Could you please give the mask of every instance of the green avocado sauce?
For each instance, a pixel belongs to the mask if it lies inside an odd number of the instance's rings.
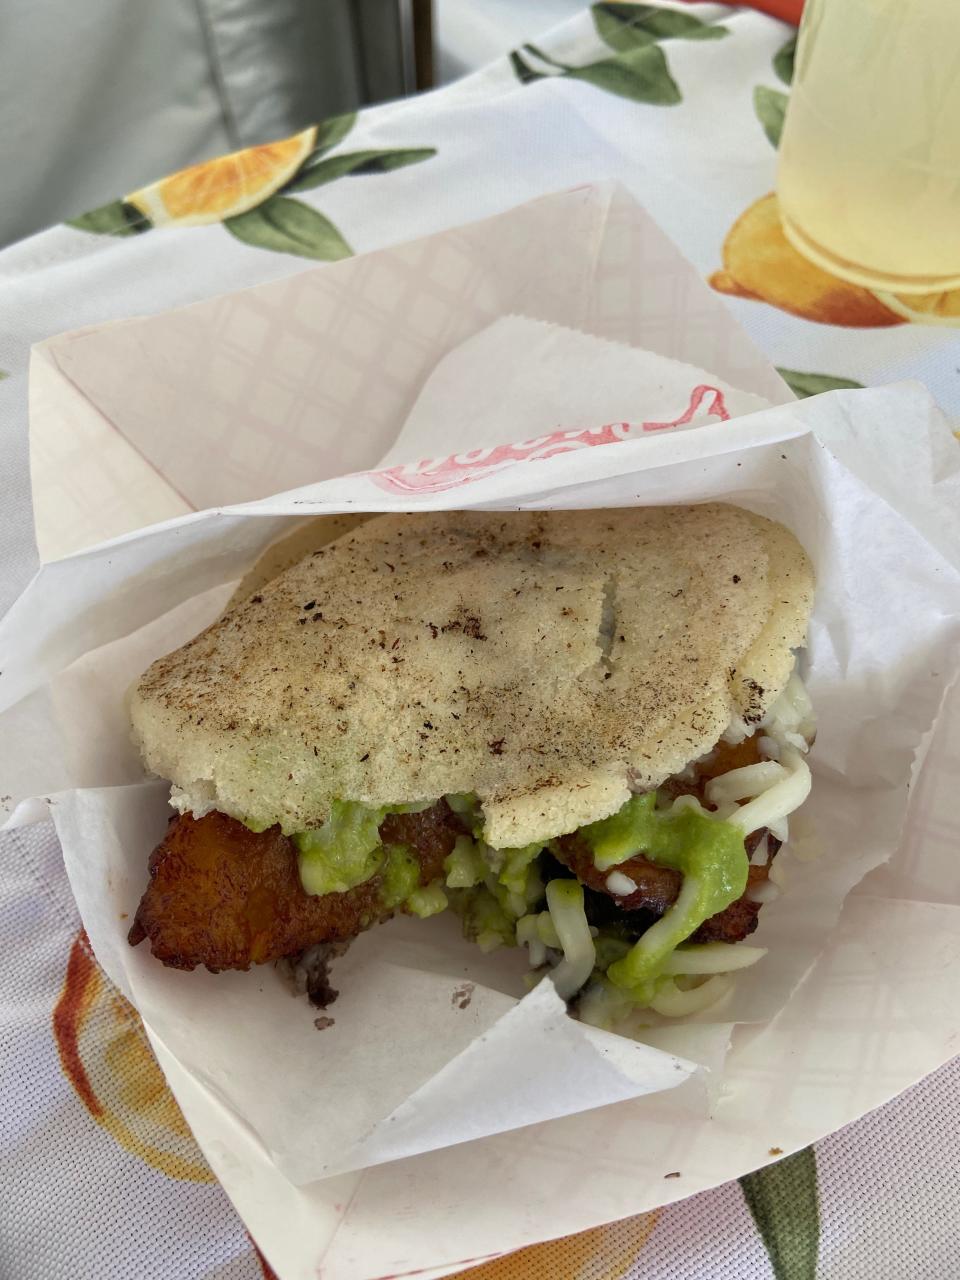
[[[515,849],[492,850],[479,839],[483,815],[475,796],[447,796],[447,801],[474,834],[460,836],[444,863],[444,879],[420,886],[420,865],[415,851],[402,844],[383,844],[378,830],[387,814],[426,808],[426,803],[375,807],[352,801],[335,801],[323,826],[293,836],[298,853],[301,880],[307,894],[343,893],[379,875],[381,904],[389,911],[402,907],[416,915],[429,916],[451,905],[462,918],[465,933],[487,950],[497,945],[515,945],[517,920],[542,904],[541,843]],[[631,797],[614,815],[579,830],[591,850],[597,869],[604,873],[638,855],[681,873],[684,879],[676,903],[635,942],[602,934],[597,940],[597,969],[638,1004],[648,1004],[655,995],[665,959],[705,921],[739,898],[746,888],[749,862],[741,830],[693,808],[657,811],[655,792]]]
[[[740,829],[690,808],[657,812],[655,792],[631,797],[619,811],[607,818],[581,829],[580,834],[591,848],[597,868],[605,872],[638,853],[656,864],[681,872],[684,878],[677,901],[623,956],[610,964],[606,975],[614,985],[630,990],[637,1000],[647,1004],[654,994],[657,976],[668,955],[708,919],[741,897],[747,885],[749,861]]]
[[[385,857],[379,834],[379,827],[388,809],[370,807],[358,802],[337,800],[333,802],[329,816],[321,827],[294,835],[293,841],[298,851],[301,882],[306,892],[313,895],[345,892],[370,879],[380,869]]]
[[[420,861],[411,849],[401,844],[381,844],[378,827],[388,812],[412,811],[414,806],[369,807],[355,802],[335,801],[327,820],[321,828],[293,837],[299,854],[300,877],[306,892],[312,894],[342,893],[367,881],[377,874],[381,877],[380,902],[387,911],[402,906],[420,918],[436,914],[449,904],[440,882],[420,887]]]

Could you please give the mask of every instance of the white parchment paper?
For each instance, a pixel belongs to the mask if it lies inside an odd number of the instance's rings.
[[[446,453],[427,464],[410,431],[382,466],[238,506],[221,506],[117,539],[46,567],[0,628],[0,790],[17,800],[50,793],[69,875],[96,953],[112,978],[139,1007],[172,1084],[212,1164],[281,1275],[357,1280],[431,1267],[437,1275],[465,1260],[637,1211],[737,1175],[852,1118],[939,1064],[957,1043],[952,973],[960,956],[960,894],[943,881],[948,852],[936,833],[954,797],[937,781],[946,744],[957,741],[957,698],[942,699],[955,670],[960,613],[960,456],[929,397],[916,385],[827,395],[798,405],[692,420],[697,429],[644,429],[645,409],[618,435],[606,419],[563,421],[545,388],[545,417],[509,441],[479,412],[460,435],[441,376],[424,430],[442,414]],[[122,715],[122,691],[143,665],[211,620],[254,555],[296,519],[344,510],[609,506],[728,499],[788,524],[810,551],[820,578],[805,673],[819,712],[814,792],[804,814],[826,849],[817,863],[786,857],[788,894],[764,908],[756,940],[771,947],[762,965],[740,976],[734,1001],[702,1024],[657,1033],[655,1048],[587,1032],[564,1017],[545,986],[520,1003],[522,959],[511,953],[486,958],[459,939],[451,921],[395,922],[364,937],[336,969],[335,1025],[321,1032],[270,971],[219,975],[170,973],[124,941],[149,854],[166,821],[163,785],[142,780]],[[847,890],[888,858],[898,893],[853,894],[836,924]],[[616,352],[624,383],[604,388],[632,404],[649,359]],[[685,409],[704,371],[676,366],[661,389]],[[535,345],[516,346],[515,385],[536,393]],[[937,903],[910,900],[909,885],[937,883]],[[569,336],[569,370],[578,370],[585,342]],[[550,336],[551,361],[564,357],[563,333]],[[480,458],[472,446],[485,421],[490,436]],[[913,757],[926,733],[929,751],[919,772]],[[465,367],[480,386],[483,366]]]
[[[292,1000],[273,969],[216,975],[169,972],[123,938],[143,885],[147,856],[164,829],[164,786],[140,781],[124,725],[123,690],[150,659],[197,631],[223,604],[221,586],[82,657],[51,684],[68,766],[83,789],[58,793],[51,801],[74,892],[97,955],[156,1036],[202,1086],[253,1134],[282,1172],[301,1183],[674,1087],[696,1068],[683,1054],[685,1032],[658,1031],[656,1048],[573,1023],[547,985],[522,998],[522,953],[487,963],[445,919],[419,925],[413,954],[397,941],[411,926],[388,926],[366,934],[337,966],[334,1024],[319,1035],[307,1004]],[[732,1002],[702,1020],[722,1024],[771,1018],[821,951],[849,888],[896,849],[914,751],[933,719],[950,667],[960,605],[958,572],[867,481],[872,468],[907,465],[897,451],[917,449],[916,423],[932,413],[922,392],[904,387],[731,418],[681,434],[640,433],[595,446],[561,429],[554,456],[494,459],[495,468],[472,482],[473,454],[452,470],[421,469],[455,487],[429,493],[429,505],[457,505],[483,488],[488,494],[506,480],[524,488],[515,505],[602,505],[728,498],[787,523],[817,563],[818,589],[806,667],[819,718],[815,789],[806,813],[826,851],[817,863],[783,858],[791,890],[764,909],[756,941],[771,946],[764,963],[740,977]],[[208,578],[204,550],[217,542],[224,518],[212,513],[129,539],[113,549],[115,573],[106,579],[96,553],[48,567],[31,592],[42,601],[69,570],[79,610],[122,632],[128,583],[142,581],[146,547],[157,562],[175,556],[180,594]],[[339,479],[265,503],[273,513],[370,505],[386,472]],[[606,345],[557,329],[550,334],[546,376],[555,381],[557,360],[575,382],[585,351]],[[440,366],[426,393],[454,448],[474,438],[455,435],[456,383]],[[479,387],[507,358],[492,336],[473,341],[473,369],[462,351],[447,357]],[[514,322],[507,326],[517,368],[534,384],[544,330]],[[702,372],[660,359],[661,395],[681,403]],[[612,350],[623,396],[635,394],[651,357],[622,348]],[[867,415],[884,451],[839,460],[860,415]],[[9,665],[23,667],[32,647],[15,613],[7,623]],[[195,534],[196,570],[178,551],[184,529]],[[928,488],[926,510],[957,482],[955,474]],[[467,1010],[456,995],[464,979],[473,983]],[[349,1081],[349,1087],[317,1087],[319,1062],[326,1082]],[[255,515],[239,510],[227,519],[259,525]]]
[[[666,429],[690,429],[722,415],[736,417],[769,406],[768,399],[736,388],[714,374],[672,358],[562,326],[511,314],[495,322],[442,358],[426,381],[397,438],[379,465],[383,467],[441,457],[455,449],[475,452],[556,432],[616,423],[623,427],[622,439]]]

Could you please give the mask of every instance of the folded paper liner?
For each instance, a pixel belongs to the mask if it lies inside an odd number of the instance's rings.
[[[5,703],[50,682],[4,717],[28,757],[31,740],[59,736],[68,786],[49,797],[72,887],[98,960],[138,1010],[202,1146],[283,1277],[322,1273],[347,1280],[433,1268],[433,1275],[501,1250],[642,1210],[744,1172],[852,1118],[942,1062],[957,1042],[950,968],[960,957],[959,896],[942,830],[953,799],[943,783],[943,756],[960,737],[956,699],[945,698],[960,635],[960,456],[928,396],[914,385],[836,394],[775,409],[689,365],[511,316],[453,350],[427,382],[382,466],[249,504],[186,516],[46,567],[0,628]],[[635,1042],[572,1022],[547,982],[524,995],[522,954],[481,955],[447,918],[397,921],[364,935],[334,968],[334,1025],[318,1032],[308,1004],[292,998],[273,969],[215,975],[167,971],[124,938],[167,814],[163,784],[142,779],[121,706],[125,686],[158,654],[191,636],[222,608],[241,570],[294,519],[345,511],[604,507],[728,500],[788,525],[815,561],[819,587],[803,669],[819,718],[812,797],[795,823],[799,852],[782,854],[788,892],[764,908],[754,942],[771,948],[722,1008]],[[847,892],[888,859],[899,869],[852,898]],[[912,881],[936,888],[910,901]],[[603,412],[590,419],[591,387]]]

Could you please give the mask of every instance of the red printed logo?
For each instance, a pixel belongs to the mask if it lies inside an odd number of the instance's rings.
[[[718,388],[701,384],[692,389],[687,410],[679,417],[669,422],[643,422],[641,425],[644,432],[656,431],[690,424],[706,397],[711,397],[709,405],[705,410],[706,414],[717,418],[721,421],[729,421],[730,415],[725,404],[723,393]]]
[[[518,462],[547,458],[558,454],[622,441],[638,430],[629,423],[621,422],[594,428],[558,431],[530,440],[459,453],[445,458],[426,460],[366,473],[372,482],[388,492],[406,495],[442,492],[474,482]],[[692,389],[687,409],[673,421],[645,421],[639,424],[640,432],[653,432],[689,425],[705,401],[710,400],[703,412],[722,421],[730,419],[721,390],[711,386],[699,385]]]

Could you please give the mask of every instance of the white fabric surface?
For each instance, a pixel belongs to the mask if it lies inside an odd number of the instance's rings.
[[[481,68],[539,33],[574,17],[583,7],[579,0],[434,0],[436,74],[438,83],[448,83]]]

